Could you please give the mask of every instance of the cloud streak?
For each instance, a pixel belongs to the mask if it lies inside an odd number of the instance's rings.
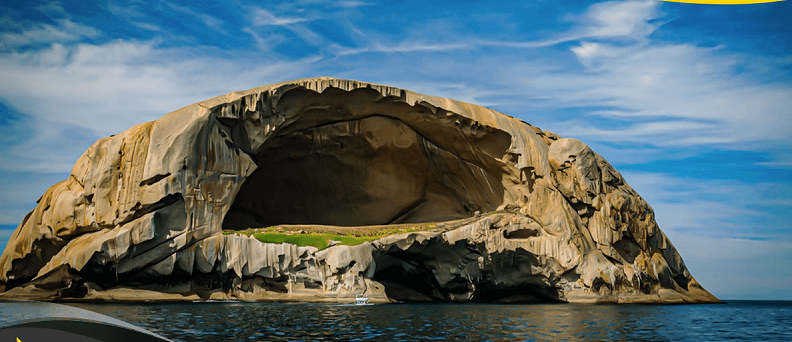
[[[100,31],[88,26],[73,22],[69,19],[57,19],[54,24],[38,23],[18,33],[11,32],[0,34],[0,49],[15,49],[23,47],[40,46],[56,43],[68,43],[80,41],[81,39],[95,37],[99,35]]]
[[[370,53],[389,54],[454,54],[486,47],[501,49],[545,49],[571,43],[566,56],[558,52],[561,61],[518,56],[512,51],[501,50],[504,57],[491,59],[489,66],[509,65],[507,71],[496,70],[494,83],[488,66],[472,71],[472,78],[470,87],[503,89],[502,97],[508,95],[510,88],[518,90],[512,97],[522,97],[524,101],[534,101],[549,110],[561,108],[579,108],[582,115],[557,123],[563,135],[584,136],[593,141],[607,144],[642,141],[652,145],[685,147],[738,144],[760,142],[766,145],[787,138],[792,128],[792,88],[787,84],[770,84],[761,82],[762,75],[740,75],[739,70],[753,66],[752,56],[727,52],[722,46],[702,47],[684,43],[652,43],[649,36],[663,26],[659,1],[617,1],[594,4],[581,15],[571,15],[566,19],[577,24],[572,29],[545,40],[518,42],[457,38],[452,42],[406,41],[389,44],[373,41],[361,47],[336,49],[335,53],[340,56]],[[766,59],[762,61],[768,75],[789,67],[790,61],[784,58]],[[570,67],[567,55],[579,63],[574,67]],[[502,103],[480,100],[498,108]],[[448,73],[471,73],[471,70],[455,70]],[[617,127],[601,126],[618,121]],[[429,31],[421,36],[432,36]]]
[[[0,148],[0,170],[51,172],[56,169],[67,173],[76,159],[95,139],[120,132],[138,123],[154,120],[177,108],[234,90],[246,89],[263,84],[299,77],[299,71],[316,62],[316,58],[287,61],[276,60],[241,63],[237,61],[191,56],[191,51],[177,48],[160,48],[149,42],[116,41],[103,45],[79,44],[72,46],[53,44],[49,49],[0,55],[0,77],[8,81],[0,83],[0,93],[5,104],[18,112],[30,115],[27,120],[17,123],[13,131],[26,131],[30,134]],[[73,141],[63,146],[62,141]]]
[[[774,192],[786,192],[785,199],[792,193],[792,186],[785,184],[764,183],[748,184],[733,180],[707,180],[677,177],[669,174],[621,171],[626,181],[652,205],[659,225],[682,255],[692,273],[705,288],[723,299],[781,299],[792,300],[788,290],[792,285],[792,238],[788,233],[788,223],[792,218],[789,200],[778,200]]]
[[[268,62],[248,63],[203,57],[190,58],[190,51],[170,48],[158,48],[151,42],[116,41],[102,46],[84,44],[68,47],[56,44],[48,49],[32,52],[8,54],[0,56],[0,76],[9,81],[0,85],[0,92],[9,105],[38,119],[75,124],[103,135],[112,134],[138,123],[155,119],[164,114],[162,110],[173,109],[231,90],[254,86],[265,80],[279,80],[292,74],[304,64],[311,64],[311,59],[286,62],[274,60]]]
[[[792,238],[785,233],[787,223],[792,217],[788,212],[790,204],[788,200],[779,200],[778,195],[786,197],[792,193],[792,185],[768,182],[748,183],[736,180],[706,180],[694,178],[684,178],[668,174],[647,172],[621,171],[626,181],[648,201],[655,210],[657,222],[664,231],[685,232],[694,232],[699,235],[717,238],[732,238],[762,240],[786,241],[792,243]]]
[[[251,12],[253,17],[251,19],[254,26],[285,26],[298,23],[310,21],[310,20],[306,18],[292,17],[281,17],[277,16],[271,12],[262,8],[254,7]]]

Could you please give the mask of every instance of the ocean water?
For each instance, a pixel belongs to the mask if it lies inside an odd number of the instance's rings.
[[[69,305],[97,312],[128,322],[176,341],[279,341],[283,340],[324,341],[342,340],[347,341],[373,340],[392,341],[442,340],[485,341],[712,341],[733,340],[792,341],[792,302],[746,301],[733,301],[722,305],[597,305],[551,304],[502,305],[498,304],[408,304],[362,305],[217,302],[210,303],[74,304]]]

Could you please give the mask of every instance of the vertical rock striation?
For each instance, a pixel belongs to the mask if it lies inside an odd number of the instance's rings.
[[[20,224],[0,258],[2,297],[60,300],[174,300],[213,299],[347,301],[364,294],[373,301],[632,302],[682,303],[719,302],[693,279],[673,245],[657,226],[651,208],[609,163],[579,140],[565,138],[484,107],[369,83],[329,78],[314,78],[276,84],[223,95],[173,111],[161,118],[96,142],[79,158],[67,179],[49,188]],[[439,222],[434,229],[392,235],[354,246],[336,245],[320,251],[311,246],[264,243],[252,238],[222,232],[284,224],[355,226]]]

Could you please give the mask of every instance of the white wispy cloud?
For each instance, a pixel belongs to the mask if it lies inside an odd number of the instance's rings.
[[[718,128],[717,123],[709,123],[675,119],[673,120],[635,124],[623,129],[603,129],[596,127],[571,125],[563,130],[564,135],[578,137],[605,137],[622,142],[636,142],[645,140],[649,136],[677,135],[690,134],[697,134],[714,130]],[[665,141],[661,141],[656,145],[663,145]]]
[[[264,51],[272,50],[275,45],[271,46],[265,46],[261,42],[273,42],[272,36],[279,37],[279,34],[272,32],[272,29],[285,29],[292,32],[299,37],[305,42],[313,46],[318,46],[325,43],[325,39],[319,34],[310,29],[303,24],[315,20],[315,18],[300,17],[294,16],[278,16],[274,13],[264,8],[253,6],[247,8],[252,26],[243,28],[243,31],[251,34],[258,43],[259,48]]]
[[[111,1],[107,3],[105,9],[117,17],[124,20],[129,23],[147,31],[158,32],[163,32],[164,30],[154,23],[148,22],[149,18],[142,12],[137,4],[132,4],[128,6],[123,6]]]
[[[644,39],[658,27],[659,5],[655,0],[595,3],[580,15],[567,17],[578,25],[546,41],[524,43],[533,48],[575,40],[581,40],[567,52],[576,58],[583,68],[582,73],[560,62],[549,66],[546,61],[510,51],[501,57],[491,56],[471,68],[470,61],[434,61],[429,58],[417,61],[416,70],[444,70],[467,78],[458,89],[465,89],[465,100],[498,107],[498,100],[487,100],[488,96],[506,95],[540,103],[544,108],[583,108],[582,113],[625,122],[617,128],[603,126],[590,116],[559,122],[557,127],[545,127],[563,134],[607,143],[626,140],[660,146],[738,143],[747,141],[784,139],[791,128],[789,99],[792,95],[788,87],[757,83],[735,74],[734,67],[751,57],[730,55],[721,48],[704,48],[682,44],[648,44]],[[159,49],[153,41],[115,41],[103,45],[52,43],[49,48],[0,56],[3,77],[12,81],[0,85],[3,97],[12,105],[42,118],[63,108],[81,108],[72,114],[53,116],[54,121],[85,122],[90,118],[100,118],[94,129],[103,133],[115,132],[137,121],[156,118],[164,108],[170,108],[226,91],[228,86],[198,87],[178,79],[195,80],[207,75],[216,77],[211,70],[234,70],[237,61],[194,55],[179,61],[186,54],[174,49]],[[354,72],[356,60],[345,58],[362,52],[431,54],[467,50],[486,45],[505,49],[510,42],[488,42],[461,38],[460,42],[404,41],[389,45],[376,41],[358,47],[329,49],[336,54],[339,69],[349,65]],[[256,6],[249,18],[255,26],[293,26],[296,33],[312,44],[326,43],[321,36],[299,26],[312,18],[282,15]],[[251,27],[241,29],[250,34],[261,49],[270,48],[284,41],[282,34],[258,32]],[[61,37],[66,40],[100,34],[99,30],[63,19],[61,28],[72,25]],[[125,120],[102,119],[103,114],[135,104],[143,114]],[[368,75],[374,79],[402,81],[386,68],[341,74]],[[145,20],[137,7],[114,7],[114,13]],[[41,33],[20,34],[16,42],[31,41]],[[189,8],[176,6],[176,10],[185,11],[199,19],[205,15]],[[452,98],[461,96],[438,86],[438,90]],[[26,32],[46,30],[47,25],[38,25]],[[219,77],[234,80],[233,71]],[[35,93],[48,93],[45,100]],[[616,44],[610,40],[630,40]],[[263,83],[251,81],[251,86]]]
[[[37,118],[72,123],[105,134],[112,134],[137,123],[158,118],[166,111],[235,89],[255,86],[293,73],[295,69],[285,68],[311,62],[304,60],[285,62],[255,63],[252,67],[236,61],[190,56],[189,51],[173,48],[159,48],[150,42],[116,41],[102,45],[80,44],[70,47],[55,44],[48,49],[19,53],[0,55],[0,75],[9,82],[0,83],[0,93],[8,104]]]
[[[67,18],[55,19],[55,24],[39,23],[34,24],[20,32],[7,32],[0,34],[0,41],[2,41],[2,48],[9,49],[15,49],[20,47],[46,45],[54,43],[65,43],[76,42],[86,37],[94,37],[99,35],[100,31],[94,28],[77,23]]]
[[[729,52],[722,47],[702,47],[679,43],[650,42],[648,36],[660,27],[658,19],[662,14],[656,1],[602,2],[592,5],[584,14],[568,18],[579,25],[546,41],[526,42],[474,42],[474,44],[518,48],[541,48],[562,43],[577,42],[569,50],[582,67],[581,71],[565,62],[543,59],[514,61],[507,70],[498,74],[499,85],[515,84],[523,96],[547,108],[579,108],[582,115],[571,121],[558,122],[561,135],[578,136],[605,143],[622,143],[624,139],[660,146],[685,146],[735,144],[757,141],[784,141],[792,129],[792,102],[792,88],[787,84],[764,83],[760,80],[788,67],[790,62],[783,58],[761,58],[761,68],[754,68],[754,56]],[[622,123],[616,128],[605,126],[592,115],[605,117]],[[755,74],[740,74],[737,69],[751,69]]]
[[[32,135],[0,150],[0,169],[22,171],[26,170],[45,171],[59,170],[68,171],[75,160],[96,138],[117,133],[139,123],[157,119],[171,110],[234,90],[240,90],[297,77],[300,72],[318,60],[314,58],[291,61],[268,61],[244,62],[195,56],[188,50],[156,47],[152,42],[116,41],[102,45],[80,44],[69,46],[55,44],[46,49],[17,53],[0,54],[0,77],[8,82],[0,82],[0,96],[5,104],[31,117],[23,124],[29,126]],[[91,138],[82,141],[83,146],[62,145],[64,138],[62,131],[69,128]]]
[[[425,44],[413,42],[406,42],[391,46],[378,43],[374,43],[370,46],[359,48],[345,48],[337,47],[336,54],[341,56],[357,54],[368,52],[401,53],[410,52],[431,52],[457,50],[467,49],[471,48],[471,44],[459,43],[445,43]]]
[[[214,16],[196,11],[191,8],[186,6],[182,6],[175,4],[171,2],[167,2],[167,6],[177,12],[191,16],[196,18],[208,27],[225,32],[223,28],[224,21]]]
[[[254,26],[284,26],[293,24],[298,23],[310,21],[311,20],[307,18],[293,17],[277,16],[272,12],[262,8],[257,7],[253,7],[251,11],[251,19]]]
[[[710,237],[769,240],[782,240],[792,243],[792,239],[781,233],[786,227],[782,226],[784,212],[779,208],[778,212],[768,211],[767,207],[785,207],[788,203],[778,197],[792,192],[792,188],[789,184],[766,182],[750,183],[734,180],[687,178],[667,174],[647,172],[622,171],[625,180],[649,202],[655,211],[657,222],[664,231],[675,232],[686,232]]]
[[[34,9],[51,17],[57,16],[64,17],[69,17],[68,13],[65,11],[60,2],[50,2],[43,5],[35,6]]]
[[[437,46],[439,50],[455,50],[460,48],[481,47],[493,46],[498,47],[521,48],[527,48],[531,49],[549,47],[564,43],[585,39],[645,40],[661,23],[651,21],[661,15],[657,1],[612,1],[593,4],[582,15],[569,15],[567,20],[579,23],[577,27],[565,32],[560,32],[547,39],[534,41],[504,41],[480,39],[464,39],[463,43],[448,42],[429,45]],[[350,51],[355,53],[370,52],[403,52],[398,49],[380,46],[373,48],[364,48]],[[583,45],[585,49],[580,51],[584,53],[597,48],[597,43]]]
[[[0,127],[0,133],[11,138],[0,149],[0,171],[51,173],[66,173],[70,171],[76,160],[90,145],[102,135],[70,123],[56,122],[39,118],[16,123],[6,127]],[[5,197],[10,201],[22,200],[24,197]]]
[[[262,52],[269,53],[273,51],[277,45],[281,43],[286,41],[286,39],[283,35],[279,34],[265,34],[257,32],[254,28],[250,27],[247,27],[240,29],[244,32],[250,35],[253,39],[258,50]]]
[[[9,172],[4,170],[0,170],[0,210],[0,225],[18,225],[29,211],[35,208],[37,199],[52,185],[63,180],[68,174],[58,170],[58,172],[49,172],[45,170],[41,172]],[[30,151],[27,153],[35,153],[39,151]],[[56,169],[59,165],[53,165]]]
[[[536,41],[491,41],[481,40],[475,42],[479,45],[488,46],[498,46],[518,48],[540,48],[583,39],[643,40],[661,24],[649,22],[661,15],[657,1],[610,1],[592,4],[582,15],[570,15],[565,19],[579,24],[569,31],[558,33],[548,39]],[[583,46],[588,49],[596,49],[596,44]],[[589,52],[585,49],[581,52]]]
[[[732,143],[761,140],[784,140],[792,128],[792,107],[788,106],[792,93],[792,89],[782,85],[762,84],[737,74],[734,70],[737,63],[750,63],[722,53],[716,48],[703,48],[685,45],[614,47],[598,43],[594,49],[591,44],[584,43],[572,49],[586,69],[586,73],[545,75],[535,75],[526,81],[529,86],[546,93],[545,97],[557,99],[551,105],[562,106],[568,105],[585,106],[602,105],[617,108],[609,111],[591,111],[592,114],[621,117],[628,122],[630,117],[650,118],[654,117],[667,123],[666,119],[675,118],[673,122],[681,123],[679,131],[655,142],[661,144],[683,144]],[[632,124],[619,134],[604,129],[598,139],[611,142],[622,136],[643,133],[648,135],[654,132]],[[692,122],[705,120],[707,125],[697,124],[703,128],[695,137],[681,138]],[[581,131],[597,132],[596,127],[585,127]]]
[[[683,232],[666,232],[670,240],[679,251],[692,275],[709,291],[722,299],[759,299],[792,300],[789,290],[792,286],[792,259],[789,253],[792,248],[792,243],[785,241],[709,237]]]
[[[335,6],[347,8],[351,8],[363,6],[371,6],[376,4],[374,4],[369,2],[359,1],[334,1],[331,3]]]
[[[550,110],[561,108],[580,108],[581,115],[573,120],[558,121],[553,129],[566,136],[577,136],[601,143],[623,143],[629,141],[657,146],[689,146],[738,144],[760,141],[766,144],[785,140],[792,129],[792,88],[787,84],[762,83],[762,74],[739,74],[738,69],[764,70],[769,75],[789,67],[789,60],[762,58],[762,68],[749,68],[755,63],[751,55],[731,53],[722,47],[701,47],[684,43],[652,42],[648,36],[661,27],[663,14],[658,1],[613,1],[594,4],[581,14],[567,17],[577,25],[545,40],[522,42],[489,41],[456,37],[458,42],[408,40],[389,44],[374,41],[357,48],[338,48],[336,54],[343,56],[365,53],[406,53],[421,54],[466,51],[480,47],[538,49],[548,48],[563,43],[573,43],[568,52],[580,65],[570,65],[568,60],[549,60],[545,57],[519,56],[519,52],[500,50],[502,57],[491,57],[471,68],[468,64],[445,60],[443,66],[422,60],[427,70],[448,71],[448,76],[453,78],[452,73],[467,75],[469,87],[484,93],[487,89],[498,88],[504,97],[513,91],[512,96]],[[482,100],[480,96],[472,99],[499,107],[499,102]],[[616,128],[603,124],[614,120],[622,123]],[[610,120],[596,120],[599,115]]]
[[[659,23],[650,23],[651,19],[657,18],[659,14],[657,1],[610,1],[591,5],[580,19],[576,20],[585,24],[579,35],[580,38],[627,38],[640,39],[644,38],[654,31],[659,25]]]
[[[702,285],[717,296],[725,299],[758,298],[792,299],[787,290],[792,286],[792,240],[785,232],[789,218],[788,210],[782,209],[790,205],[787,200],[779,199],[777,192],[790,192],[792,188],[789,184],[769,183],[758,183],[750,184],[735,180],[710,180],[681,177],[663,173],[622,171],[626,181],[650,203],[655,212],[657,222],[680,253],[691,272]],[[766,210],[767,207],[779,207],[776,213]]]
[[[776,158],[772,161],[764,162],[759,162],[755,164],[757,165],[772,168],[788,169],[792,169],[792,148],[780,144],[776,148],[772,150]]]

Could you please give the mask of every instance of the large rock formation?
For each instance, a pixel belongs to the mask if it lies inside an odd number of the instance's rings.
[[[220,96],[176,110],[159,119],[96,142],[77,160],[69,178],[49,188],[20,224],[0,258],[2,297],[73,300],[179,300],[212,299],[348,301],[361,294],[380,302],[404,300],[433,301],[672,302],[718,302],[689,273],[677,251],[656,224],[650,207],[609,163],[579,140],[563,138],[488,108],[386,86],[329,78],[314,78],[276,84]],[[309,224],[343,226],[385,225],[414,222],[439,222],[433,229],[392,235],[354,246],[338,245],[318,251],[316,247],[268,243],[224,231],[285,224]]]

